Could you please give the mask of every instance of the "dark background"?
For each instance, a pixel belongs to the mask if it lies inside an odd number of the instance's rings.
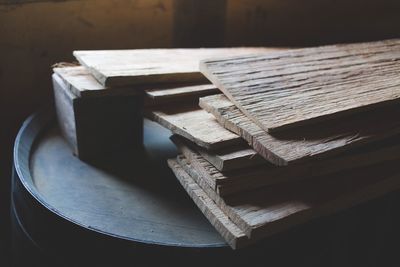
[[[52,64],[62,61],[73,61],[72,51],[82,49],[115,49],[138,48],[175,47],[263,46],[307,46],[331,43],[361,41],[400,37],[400,1],[393,0],[244,0],[84,0],[46,1],[0,0],[0,241],[0,245],[7,250],[9,230],[8,211],[10,192],[10,172],[12,164],[12,149],[15,136],[21,124],[25,118],[40,107],[53,101],[50,78]]]

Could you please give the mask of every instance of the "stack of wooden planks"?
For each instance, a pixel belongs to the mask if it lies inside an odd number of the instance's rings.
[[[168,164],[187,192],[209,220],[233,248],[240,248],[299,223],[349,207],[399,188],[400,184],[400,170],[396,167],[400,156],[400,101],[400,40],[385,41],[274,51],[262,54],[212,58],[201,61],[200,70],[221,93],[199,98],[199,105],[193,104],[154,107],[148,113],[151,118],[169,129],[175,134],[172,138],[180,152],[176,159],[169,159]]]
[[[75,51],[74,55],[79,62],[75,65],[60,64],[54,68],[53,80],[56,106],[60,128],[76,154],[82,159],[115,151],[120,152],[129,147],[138,150],[142,143],[142,123],[144,115],[171,130],[172,140],[180,151],[176,158],[168,160],[168,164],[191,198],[233,249],[250,245],[270,235],[311,219],[344,209],[400,188],[400,173],[396,164],[400,157],[400,80],[398,76],[400,69],[400,39],[374,42],[295,49],[248,48],[110,50],[106,51]]]
[[[53,82],[55,101],[59,124],[63,134],[72,147],[75,154],[83,160],[91,160],[102,155],[108,155],[112,152],[120,153],[127,149],[139,151],[142,145],[142,138],[143,106],[147,108],[178,103],[197,104],[199,97],[219,93],[218,89],[207,80],[199,71],[199,60],[217,56],[254,54],[265,53],[269,48],[248,48],[180,49],[151,49],[92,51],[74,51],[74,55],[79,62],[75,64],[65,63],[59,63],[54,66]]]

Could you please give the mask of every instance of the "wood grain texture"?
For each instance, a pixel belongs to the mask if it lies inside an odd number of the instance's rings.
[[[199,71],[199,60],[221,56],[241,55],[263,53],[274,50],[270,48],[202,48],[199,49],[148,49],[126,50],[104,50],[82,51],[74,51],[73,54],[81,64],[86,66],[98,81],[104,86],[121,86],[143,84],[151,84],[174,83],[208,81]]]
[[[97,81],[85,67],[81,66],[70,66],[66,67],[62,67],[54,68],[53,71],[59,75],[63,79],[67,85],[68,90],[73,94],[78,97],[100,96],[111,95],[136,95],[141,92],[139,92],[136,90],[132,90],[132,87],[123,87],[109,88],[102,85]]]
[[[391,139],[377,144],[372,144],[357,150],[350,151],[328,159],[314,161],[303,164],[295,164],[283,167],[278,167],[271,164],[267,164],[245,168],[238,170],[221,172],[208,162],[195,147],[189,145],[180,138],[172,138],[172,140],[177,146],[180,152],[191,165],[191,166],[201,177],[215,193],[221,196],[227,196],[274,184],[318,177],[324,180],[324,176],[351,169],[363,167],[387,161],[391,161],[400,159],[400,145],[398,141],[400,136],[396,136]]]
[[[220,92],[214,85],[210,84],[202,84],[198,85],[186,85],[188,86],[181,85],[168,88],[164,86],[160,88],[149,89],[145,90],[145,106],[154,106],[166,104],[177,103],[188,103],[192,102],[194,104],[198,104],[198,98],[204,96],[216,94]]]
[[[174,135],[169,138],[178,145],[178,144],[182,144],[189,147],[193,150],[198,152],[201,156],[214,166],[217,170],[222,171],[231,171],[251,167],[262,165],[269,165],[270,163],[257,154],[257,153],[246,144],[242,145],[234,146],[221,149],[213,151],[209,151],[205,149],[200,147],[193,143],[177,135]]]
[[[377,42],[327,46],[274,52],[263,55],[247,56],[226,59],[206,60],[201,63],[201,71],[206,76],[244,113],[265,131],[271,132],[337,117],[392,103],[398,103],[400,96],[400,80],[398,76],[400,69],[400,39]]]
[[[208,197],[204,191],[199,186],[180,166],[174,159],[169,159],[168,164],[178,179],[178,180],[205,216],[220,234],[232,248],[239,248],[247,245],[249,239],[239,227],[231,221],[227,215],[220,209],[212,199]]]
[[[330,214],[380,196],[400,188],[400,175],[394,162],[388,162],[383,164],[355,170],[333,176],[329,179],[311,179],[306,182],[302,181],[288,184],[280,184],[224,199],[213,193],[211,189],[205,190],[201,188],[206,194],[202,197],[207,197],[214,201],[217,205],[250,239],[249,244],[270,235],[287,229],[295,225],[306,222],[317,217]],[[201,177],[189,164],[185,164],[181,157],[181,167],[186,171],[190,171],[191,178],[195,181]],[[180,169],[175,162],[169,161],[169,166],[173,169]],[[209,222],[213,223],[214,218]],[[191,189],[186,186],[186,190]]]
[[[288,131],[276,133],[267,133],[245,115],[231,102],[223,95],[216,95],[201,98],[199,103],[201,107],[214,115],[221,125],[244,138],[254,150],[267,160],[277,165],[284,165],[297,163],[319,158],[323,158],[366,143],[384,139],[396,134],[400,131],[400,122],[397,118],[400,114],[400,105],[391,105],[375,110],[355,114],[350,116],[345,120],[339,118],[315,125],[309,125],[300,127],[294,131]]]
[[[176,134],[184,137],[202,147],[208,150],[213,150],[243,144],[244,142],[241,137],[225,129],[215,120],[214,116],[210,114],[198,107],[178,105],[180,106],[162,107],[158,107],[157,109],[147,112],[147,116],[169,129]]]

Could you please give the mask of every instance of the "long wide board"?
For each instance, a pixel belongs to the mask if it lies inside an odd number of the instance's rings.
[[[334,157],[327,159],[313,161],[302,164],[297,164],[281,167],[266,164],[259,166],[254,166],[238,170],[223,172],[219,171],[211,164],[192,146],[187,145],[178,138],[172,138],[172,141],[177,145],[178,149],[184,156],[191,166],[201,177],[201,179],[219,195],[224,196],[235,194],[270,185],[285,182],[324,176],[342,171],[371,165],[387,161],[400,160],[400,151],[399,136],[396,136],[391,139],[377,144],[372,144],[356,150],[343,153]]]
[[[400,80],[398,76],[400,72],[400,39],[366,43],[337,45],[281,51],[260,55],[204,60],[200,68],[203,74],[219,88],[237,107],[260,127],[267,132],[271,132],[337,117],[363,110],[369,109],[391,103],[398,103],[400,99]]]
[[[386,193],[396,190],[400,187],[400,175],[396,165],[391,162],[378,166],[355,170],[344,174],[334,176],[329,179],[313,179],[306,182],[279,185],[273,186],[249,193],[233,197],[232,199],[222,199],[210,189],[206,190],[199,183],[199,175],[184,161],[180,164],[175,160],[169,160],[168,163],[178,179],[200,209],[226,240],[235,249],[255,242],[270,235],[284,230],[317,217],[330,214],[380,196]],[[243,237],[242,232],[250,239],[248,241]],[[232,222],[238,227],[233,227]]]
[[[400,105],[391,105],[367,112],[354,114],[350,116],[345,120],[339,118],[315,125],[307,125],[299,128],[294,131],[288,131],[276,133],[267,133],[245,115],[231,102],[223,94],[201,98],[199,103],[201,107],[214,115],[221,125],[244,138],[254,150],[267,160],[277,165],[284,165],[297,163],[313,159],[326,157],[365,143],[371,142],[387,138],[400,132],[400,122],[398,118],[400,115]]]
[[[242,48],[212,48],[190,49],[147,49],[125,50],[104,50],[82,51],[74,51],[73,53],[76,58],[82,65],[86,66],[96,79],[104,86],[120,86],[144,84],[178,83],[189,82],[208,81],[199,71],[199,62],[204,59],[223,56],[254,54],[265,53],[275,49],[269,48],[264,48],[244,47]]]

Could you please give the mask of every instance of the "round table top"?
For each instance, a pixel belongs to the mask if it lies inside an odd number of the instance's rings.
[[[169,139],[170,132],[153,122],[145,120],[144,125],[144,139],[145,151],[138,156],[121,157],[94,164],[85,163],[74,156],[69,146],[62,137],[58,128],[53,120],[46,129],[33,143],[29,159],[29,170],[32,181],[24,181],[31,186],[30,190],[32,194],[36,194],[36,198],[47,207],[65,219],[84,227],[107,235],[139,242],[172,246],[195,247],[225,247],[226,243],[191,200],[167,166],[166,159],[175,156],[177,152],[175,147]],[[27,124],[26,128],[34,126]]]

